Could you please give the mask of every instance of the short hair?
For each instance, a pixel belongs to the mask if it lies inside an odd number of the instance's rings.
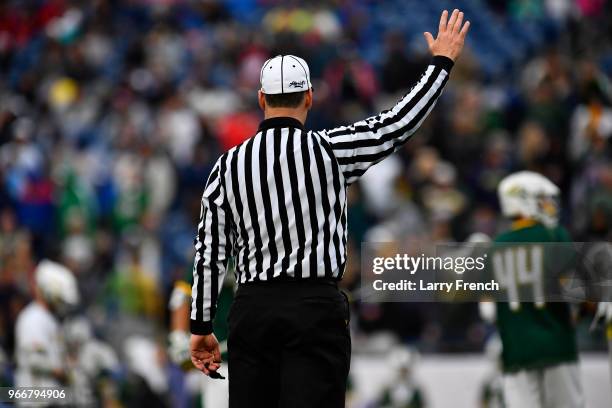
[[[284,107],[285,108],[297,108],[303,101],[305,97],[306,91],[298,92],[279,94],[264,94],[266,103],[269,107],[278,108]]]

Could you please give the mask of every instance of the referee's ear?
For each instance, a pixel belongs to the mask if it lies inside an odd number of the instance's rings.
[[[265,100],[265,95],[260,89],[258,92],[258,103],[261,110],[265,112],[266,101]]]
[[[304,102],[306,111],[310,110],[313,104],[313,91],[311,87],[306,93],[305,95]]]

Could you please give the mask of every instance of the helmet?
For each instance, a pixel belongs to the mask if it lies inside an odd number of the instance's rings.
[[[559,205],[558,203],[560,191],[558,187],[548,179],[540,174],[529,171],[521,171],[508,176],[501,181],[498,187],[498,195],[503,215],[510,218],[522,216],[523,217],[534,219],[549,227],[557,226],[559,213]]]
[[[57,312],[77,305],[79,298],[77,283],[75,277],[67,268],[60,264],[47,260],[42,260],[38,265],[35,272],[35,283],[41,295],[51,308]]]
[[[484,233],[480,232],[476,232],[472,234],[467,238],[467,242],[471,244],[486,244],[491,242],[491,237]]]

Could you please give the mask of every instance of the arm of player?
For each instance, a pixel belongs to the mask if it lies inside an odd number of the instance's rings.
[[[62,383],[66,381],[66,373],[57,355],[57,353],[50,349],[45,342],[32,342],[26,347],[21,347],[20,352],[20,360],[22,365],[28,367],[34,374],[41,376],[49,376]]]
[[[448,13],[445,9],[441,16],[438,35],[435,39],[430,33],[424,33],[433,57],[431,62],[419,80],[403,98],[391,109],[374,116],[353,124],[319,132],[319,134],[329,142],[348,184],[357,180],[368,168],[382,160],[400,148],[419,127],[433,108],[447,81],[454,62],[461,52],[470,23],[463,24],[463,13],[455,10],[447,22]]]
[[[191,285],[187,282],[183,280],[177,280],[175,284],[169,300],[169,308],[171,313],[170,326],[170,332],[168,336],[168,354],[171,360],[177,365],[182,366],[189,367],[191,361],[190,350],[190,335],[189,331],[190,319],[191,289]]]
[[[191,341],[191,355],[193,364],[206,374],[217,369],[221,360],[218,344],[214,335],[212,326],[215,315],[217,301],[227,269],[232,250],[231,244],[229,211],[226,204],[222,178],[224,170],[219,159],[210,175],[202,198],[200,220],[195,245],[196,250],[193,273],[194,279],[192,287],[192,303],[190,319]]]

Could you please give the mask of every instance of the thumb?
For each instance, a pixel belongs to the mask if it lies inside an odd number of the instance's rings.
[[[434,39],[431,33],[429,32],[425,32],[423,33],[426,40],[429,48],[432,49],[434,43]]]

